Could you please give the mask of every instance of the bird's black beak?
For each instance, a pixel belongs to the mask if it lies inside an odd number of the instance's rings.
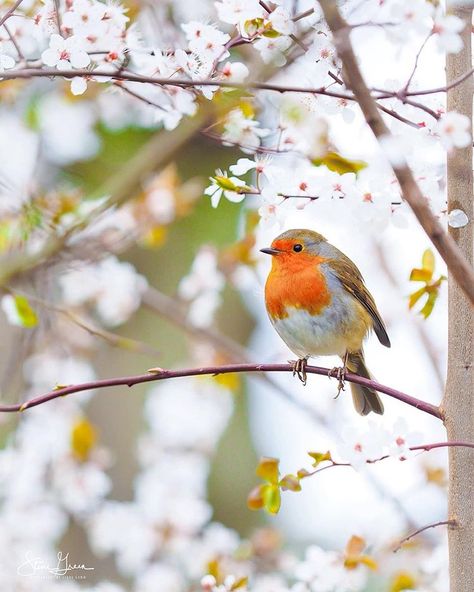
[[[260,249],[260,252],[271,255],[276,255],[280,253],[281,251],[277,249],[273,248],[269,247],[271,248],[266,248]]]

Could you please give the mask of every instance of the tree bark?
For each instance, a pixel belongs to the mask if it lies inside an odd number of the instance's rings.
[[[448,368],[446,389],[443,404],[448,440],[462,439],[474,443],[474,367],[473,363],[474,309],[458,285],[449,277],[449,288]],[[471,450],[451,448],[449,452],[449,478],[448,509],[449,517],[456,524],[448,529],[450,564],[450,592],[472,592],[474,588],[474,455]],[[450,233],[469,262],[473,264],[474,212],[472,163],[473,153],[472,144],[467,148],[457,149],[448,157],[447,172],[448,211],[461,208],[469,218],[468,226],[458,229],[450,228]],[[464,46],[460,54],[448,54],[446,62],[448,84],[472,68],[471,37],[472,9],[458,4],[447,10],[464,20],[466,25],[462,34]],[[450,89],[447,96],[447,110],[464,114],[470,118],[472,127],[473,79],[471,75],[466,81]]]

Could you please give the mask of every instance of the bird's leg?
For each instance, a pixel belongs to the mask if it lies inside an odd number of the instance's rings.
[[[293,376],[297,375],[302,384],[306,386],[307,378],[306,369],[308,357],[304,357],[294,361],[288,361],[293,367]]]
[[[335,375],[338,381],[338,388],[337,393],[335,399],[339,396],[341,391],[345,390],[345,376],[347,372],[347,364],[349,352],[347,350],[343,358],[343,367],[335,367],[328,372],[329,377],[333,377]]]

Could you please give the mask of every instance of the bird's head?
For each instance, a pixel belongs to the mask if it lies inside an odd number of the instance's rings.
[[[325,238],[320,234],[310,230],[304,229],[293,229],[285,232],[274,239],[270,247],[261,249],[262,252],[273,256],[273,269],[289,268],[293,271],[303,268],[308,265],[313,265],[324,260],[326,255],[326,248],[328,244]]]

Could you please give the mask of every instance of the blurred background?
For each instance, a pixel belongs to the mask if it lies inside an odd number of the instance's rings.
[[[393,548],[409,531],[446,517],[446,460],[444,452],[419,453],[402,462],[396,456],[372,466],[334,468],[303,481],[301,492],[283,492],[280,512],[275,516],[249,510],[246,496],[261,480],[254,473],[261,456],[279,458],[281,475],[312,467],[308,452],[327,452],[342,460],[353,442],[371,435],[376,450],[378,431],[403,433],[411,445],[445,439],[436,419],[384,396],[385,416],[361,418],[354,413],[348,387],[336,400],[336,381],[310,375],[306,388],[289,374],[259,375],[230,374],[216,377],[188,378],[78,393],[22,412],[0,415],[0,582],[3,590],[185,591],[201,589],[201,579],[209,573],[222,584],[228,575],[249,578],[256,592],[359,590],[447,590],[445,541],[442,529],[427,533],[394,555]],[[61,386],[102,378],[140,374],[153,367],[171,369],[239,362],[283,362],[294,358],[271,328],[264,308],[263,289],[270,262],[258,251],[286,228],[309,228],[320,232],[359,266],[384,318],[392,343],[390,351],[371,336],[366,345],[367,364],[379,382],[438,405],[443,392],[446,358],[446,287],[443,283],[429,319],[408,308],[408,296],[419,287],[408,279],[430,245],[408,211],[402,208],[392,220],[386,203],[368,213],[347,200],[330,198],[287,208],[281,220],[264,224],[257,213],[261,200],[251,196],[236,204],[224,199],[215,210],[204,191],[216,169],[226,170],[246,153],[201,134],[194,136],[165,168],[145,170],[125,204],[98,215],[53,255],[2,286],[0,389],[2,406],[22,402]],[[170,140],[150,114],[150,106],[115,88],[103,93],[100,84],[90,84],[86,95],[72,95],[69,80],[5,80],[0,82],[0,247],[7,262],[18,254],[30,257],[50,240],[94,210],[109,188],[127,186],[135,162]],[[328,120],[332,142],[344,154],[370,163],[358,178],[371,192],[391,193],[385,173],[389,168],[354,107],[350,127],[340,113],[323,112],[327,105],[321,100],[313,110]],[[353,37],[371,84],[396,87],[409,75],[421,38],[414,36],[403,45],[387,43],[384,29],[371,29],[370,37],[358,30]],[[172,21],[175,32],[182,21],[216,19],[212,2],[128,2],[128,14],[150,46],[160,43],[159,23]],[[445,152],[431,144],[420,152],[407,131],[407,153],[419,175],[442,202],[443,186],[433,175],[443,176]],[[429,44],[421,57],[416,84],[431,87],[443,81],[442,56]],[[56,566],[59,553],[91,569],[38,578],[31,566],[35,559]],[[311,569],[331,570],[339,560],[345,588],[320,583],[310,589]],[[270,127],[279,102],[263,93],[256,107],[262,125]],[[291,171],[291,156],[274,154],[274,167]],[[285,81],[299,80],[304,65],[296,61]],[[31,0],[22,6],[28,18],[41,7]],[[332,368],[338,359],[320,359],[314,363]],[[398,133],[404,124],[390,118],[391,129]],[[11,27],[25,26],[21,16],[11,19]],[[446,272],[436,259],[435,276]],[[343,561],[356,556],[352,570]],[[38,41],[24,51],[38,52]],[[299,12],[313,3],[300,3]]]

